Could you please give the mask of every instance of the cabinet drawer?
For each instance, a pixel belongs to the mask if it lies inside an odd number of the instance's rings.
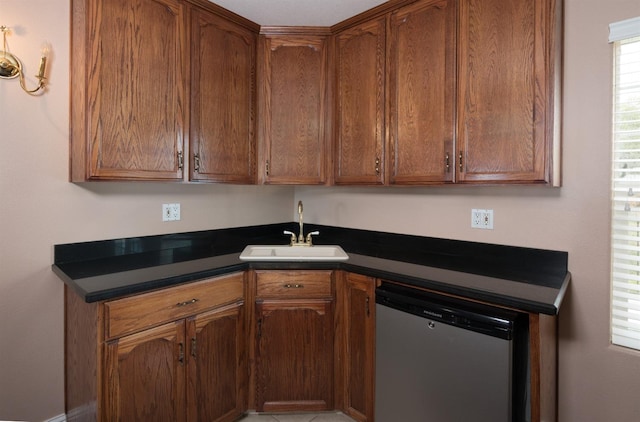
[[[330,270],[323,271],[256,271],[257,285],[257,291],[256,296],[259,298],[291,298],[295,297],[312,298],[324,298],[333,296],[332,283],[332,276],[333,272]]]
[[[109,339],[158,325],[162,323],[186,317],[206,310],[211,308],[243,299],[244,295],[244,273],[235,273],[230,275],[201,281],[111,301],[104,304],[105,316],[105,336]]]

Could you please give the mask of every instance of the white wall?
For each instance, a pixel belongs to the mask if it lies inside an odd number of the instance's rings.
[[[304,201],[306,219],[316,223],[485,242],[568,251],[573,280],[560,315],[559,376],[559,422],[634,422],[640,420],[640,352],[632,352],[609,345],[609,198],[612,47],[607,43],[609,23],[640,16],[640,0],[565,0],[564,106],[563,111],[564,186],[559,189],[536,187],[436,188],[398,189],[307,188],[296,190],[296,198]],[[495,230],[488,231],[469,228],[471,208],[494,208]]]
[[[291,188],[125,183],[78,185],[67,183],[68,125],[69,0],[0,0],[0,23],[17,28],[9,40],[11,50],[24,60],[28,75],[33,75],[42,41],[47,40],[53,45],[50,92],[40,98],[31,98],[21,91],[16,81],[0,81],[0,320],[0,419],[40,421],[63,413],[63,324],[62,283],[51,273],[52,244],[286,221],[295,219]],[[611,46],[607,44],[608,23],[640,15],[639,0],[565,0],[564,153],[564,187],[557,189],[522,187],[382,189],[378,188],[297,188],[294,194],[305,202],[305,221],[317,223],[568,251],[573,281],[560,316],[559,409],[561,422],[637,421],[640,414],[640,354],[608,345],[609,271],[608,251]],[[470,229],[470,208],[491,208],[495,210],[495,231]],[[183,220],[175,223],[160,222],[160,203],[181,201]]]
[[[52,44],[52,54],[49,91],[41,97],[30,97],[21,90],[17,80],[0,80],[0,420],[42,421],[64,413],[63,332],[63,284],[51,271],[54,244],[289,221],[293,207],[293,187],[224,186],[151,183],[97,183],[78,185],[68,183],[69,35],[70,0],[0,0],[0,23],[14,28],[14,32],[8,39],[10,50],[22,59],[31,85],[37,70],[41,45],[46,40]],[[161,203],[181,202],[182,221],[162,223],[161,218]]]

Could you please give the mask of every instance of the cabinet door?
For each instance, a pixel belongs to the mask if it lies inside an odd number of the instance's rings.
[[[375,362],[374,358],[375,338],[375,278],[349,273],[343,273],[342,280],[336,287],[339,306],[337,313],[342,325],[340,332],[342,337],[337,341],[341,346],[339,351],[341,355],[343,379],[341,389],[344,399],[344,412],[358,421],[373,421],[374,407],[374,400]]]
[[[389,78],[389,183],[394,184],[421,184],[433,182],[452,182],[455,169],[455,158],[453,150],[454,130],[456,7],[456,2],[452,0],[423,0],[393,12],[390,19]]]
[[[256,370],[256,406],[258,411],[317,411],[333,409],[333,332],[332,301],[319,299],[258,301],[256,305],[257,335]]]
[[[260,165],[260,177],[262,182],[272,184],[322,184],[326,182],[327,157],[327,136],[325,125],[327,118],[326,102],[327,94],[327,36],[296,35],[268,36],[261,37],[260,53],[262,70],[260,74],[261,94],[260,126],[262,151]]]
[[[105,381],[104,421],[144,421],[155,422],[164,421],[169,422],[185,420],[185,390],[184,383],[185,375],[184,366],[185,358],[184,329],[185,325],[183,320],[178,322],[170,323],[135,334],[106,342]]]
[[[244,183],[254,182],[255,166],[254,134],[255,116],[255,54],[256,36],[251,31],[204,10],[193,7],[191,15],[191,116],[190,131],[191,153],[191,180]]]
[[[86,52],[80,48],[86,43],[77,39],[87,36],[86,49],[92,53],[85,59],[74,57],[74,72],[84,65],[81,76],[75,73],[72,88],[73,107],[72,127],[72,181],[80,181],[88,179],[171,180],[182,180],[182,153],[185,109],[184,10],[183,2],[176,0],[98,0],[87,4],[74,17],[74,47],[81,56]],[[73,11],[81,9],[77,0]],[[86,11],[86,27],[78,23],[84,20]]]
[[[206,421],[215,422],[236,420],[243,413],[246,400],[245,393],[247,372],[246,367],[243,314],[244,305],[241,301],[191,318],[187,322],[188,363],[187,394],[187,421]]]
[[[335,40],[336,54],[336,112],[335,123],[336,127],[334,159],[334,180],[336,184],[383,184],[385,153],[384,145],[385,63],[385,41],[386,19],[383,17],[343,31],[337,35]]]
[[[458,148],[459,182],[548,182],[550,142],[553,136],[553,105],[553,81],[550,74],[554,69],[554,55],[550,52],[555,17],[554,0],[461,0],[459,45]]]

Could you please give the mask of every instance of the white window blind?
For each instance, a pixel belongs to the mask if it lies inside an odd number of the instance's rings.
[[[611,246],[611,284],[612,288],[611,301],[611,341],[615,344],[640,350],[640,18],[617,23],[610,26],[610,40],[614,43],[613,147]]]

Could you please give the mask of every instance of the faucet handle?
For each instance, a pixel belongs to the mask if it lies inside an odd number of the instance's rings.
[[[283,230],[283,234],[292,236],[291,237],[290,243],[292,246],[295,242],[296,244],[296,236],[293,232],[285,230],[284,232]]]
[[[321,233],[318,231],[315,231],[308,233],[306,238],[306,242],[310,247],[312,244],[312,235],[318,235]]]

